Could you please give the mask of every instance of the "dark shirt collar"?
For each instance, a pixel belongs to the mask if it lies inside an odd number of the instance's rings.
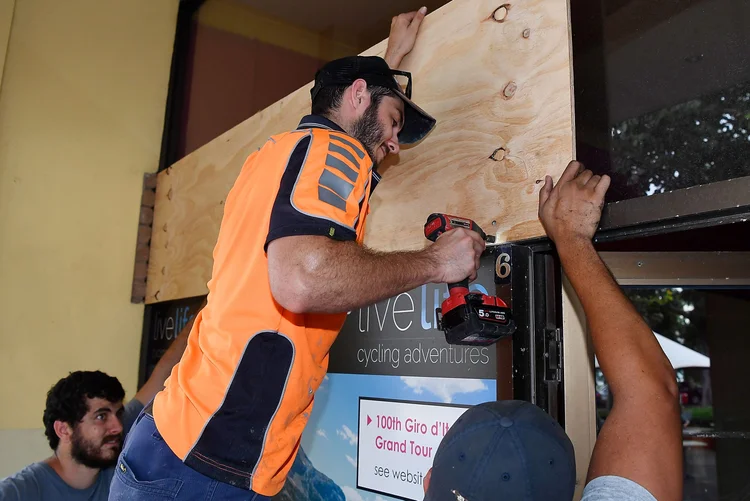
[[[380,174],[376,171],[376,168],[373,168],[371,180],[372,180],[372,185],[371,192],[374,191],[381,179],[381,178]]]
[[[334,122],[320,115],[308,115],[303,117],[298,126],[298,129],[319,128],[332,130],[343,133],[348,135],[341,127]],[[373,168],[371,179],[373,184],[370,192],[372,192],[380,181],[381,177],[376,171],[376,168]]]
[[[299,124],[298,129],[316,128],[320,128],[329,129],[347,134],[341,127],[334,122],[322,116],[318,115],[308,115],[303,117]]]

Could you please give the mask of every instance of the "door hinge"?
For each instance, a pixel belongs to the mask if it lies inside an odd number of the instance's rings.
[[[561,328],[545,329],[545,350],[544,354],[545,362],[545,380],[549,382],[561,382],[562,366],[562,353],[561,332]]]

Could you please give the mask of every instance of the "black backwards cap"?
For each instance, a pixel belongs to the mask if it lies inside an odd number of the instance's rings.
[[[368,85],[383,87],[393,91],[404,103],[404,124],[398,136],[400,144],[413,144],[424,138],[434,127],[436,123],[435,119],[419,107],[411,100],[412,82],[411,73],[391,69],[383,58],[375,56],[353,56],[339,59],[329,62],[316,73],[314,86],[311,91],[311,95],[313,102],[322,88],[332,86],[349,86],[356,80],[362,78]],[[401,88],[395,76],[406,76],[408,81],[404,92]]]

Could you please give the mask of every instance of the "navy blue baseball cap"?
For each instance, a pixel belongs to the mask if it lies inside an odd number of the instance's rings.
[[[495,401],[471,407],[455,422],[441,442],[435,457],[424,501],[571,501],[575,488],[575,458],[572,443],[558,423],[536,405],[522,401]]]

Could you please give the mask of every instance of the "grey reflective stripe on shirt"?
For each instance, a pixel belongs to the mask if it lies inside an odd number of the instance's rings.
[[[343,137],[338,135],[330,134],[330,140],[337,141],[352,148],[360,159],[364,159],[364,152],[356,145],[351,141]]]
[[[354,169],[338,158],[328,154],[326,158],[326,163],[325,165],[333,168],[338,170],[342,173],[353,182],[357,182],[358,174]],[[357,166],[357,164],[353,162],[352,166]]]
[[[647,490],[637,483],[625,478],[617,476],[603,476],[594,479],[585,487],[581,501],[656,501],[655,497]]]
[[[348,199],[349,196],[354,188],[354,185],[343,179],[335,175],[327,169],[324,169],[318,181],[320,185],[331,190],[344,200]]]

